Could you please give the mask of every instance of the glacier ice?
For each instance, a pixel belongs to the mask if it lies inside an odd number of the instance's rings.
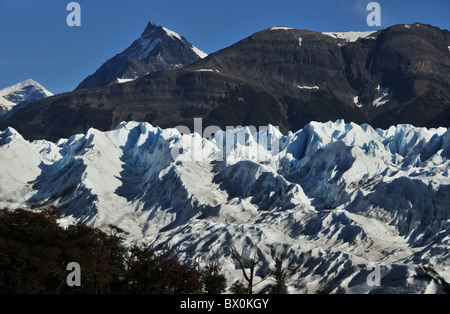
[[[369,293],[385,292],[428,293],[443,292],[450,279],[449,251],[450,231],[450,134],[448,128],[430,129],[399,125],[383,130],[338,120],[325,123],[312,122],[297,132],[284,135],[272,126],[255,134],[244,128],[217,132],[208,140],[196,134],[182,134],[175,129],[161,129],[147,123],[123,122],[114,130],[103,132],[93,129],[53,143],[44,140],[29,142],[11,127],[0,133],[0,206],[13,208],[55,205],[64,213],[62,225],[79,221],[102,229],[113,223],[129,232],[128,242],[138,241],[152,246],[164,241],[176,244],[180,249],[181,258],[188,263],[199,259],[204,263],[217,256],[230,284],[242,276],[226,249],[231,244],[239,251],[251,250],[262,257],[254,290],[264,291],[272,282],[269,274],[274,265],[276,255],[283,253],[296,272],[289,278],[288,292]],[[370,263],[379,263],[382,277],[381,286],[369,287],[366,282]],[[236,138],[246,138],[243,142],[235,141],[232,146],[223,144]]]

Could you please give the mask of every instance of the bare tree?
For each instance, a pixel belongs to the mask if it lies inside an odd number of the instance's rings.
[[[275,280],[275,284],[270,286],[269,294],[286,294],[287,292],[286,287],[285,287],[289,276],[295,272],[295,267],[290,267],[284,268],[283,264],[286,258],[285,254],[280,254],[275,257],[275,269],[272,274]]]
[[[256,267],[261,260],[261,259],[256,252],[253,257],[247,256],[249,257],[244,257],[243,254],[239,254],[237,250],[231,245],[229,245],[229,251],[234,260],[236,260],[239,266],[242,271],[244,278],[247,282],[248,286],[248,294],[253,294],[253,283],[255,271]],[[248,269],[248,274],[246,270],[246,269]],[[250,255],[249,253],[245,255]]]

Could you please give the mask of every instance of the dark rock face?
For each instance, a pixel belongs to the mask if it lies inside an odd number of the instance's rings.
[[[118,83],[118,79],[135,79],[153,72],[166,70],[187,65],[201,59],[199,55],[193,50],[193,45],[188,42],[185,38],[162,27],[150,22],[143,33],[140,38],[134,41],[132,45],[121,53],[115,56],[106,62],[94,73],[81,82],[76,89],[99,87],[103,87],[111,84]]]
[[[393,99],[384,105],[369,111],[367,115],[371,123],[377,126],[384,127],[400,123],[408,123],[418,126],[427,126],[432,119],[449,107],[450,103],[450,51],[448,47],[450,42],[450,33],[433,27],[416,23],[411,25],[400,25],[392,27],[381,33],[375,47],[368,58],[373,58],[371,74],[375,83],[385,87],[389,87]]]
[[[397,25],[351,42],[315,32],[292,29],[271,29],[259,32],[233,45],[183,68],[153,73],[129,83],[111,85],[104,88],[87,89],[59,95],[33,103],[10,118],[1,127],[12,126],[29,139],[45,138],[54,140],[87,130],[91,126],[105,131],[126,120],[146,121],[161,127],[189,126],[192,131],[194,117],[203,118],[203,127],[214,125],[224,129],[228,126],[251,125],[256,127],[269,124],[279,126],[282,132],[298,130],[311,121],[324,122],[339,119],[385,128],[397,123],[410,123],[421,127],[447,119],[450,102],[450,33],[428,25],[414,24],[409,26]],[[446,113],[445,119],[438,118]]]

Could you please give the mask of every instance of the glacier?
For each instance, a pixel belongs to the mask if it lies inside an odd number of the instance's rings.
[[[116,129],[104,132],[94,129],[54,143],[43,140],[29,142],[11,127],[0,133],[0,207],[33,209],[53,204],[63,212],[62,225],[81,222],[94,227],[105,228],[111,223],[127,231],[127,243],[142,243],[153,247],[162,242],[175,244],[180,250],[180,258],[187,263],[203,265],[213,259],[218,259],[229,286],[243,276],[227,249],[231,245],[245,256],[258,256],[261,260],[256,270],[254,291],[264,293],[274,281],[271,275],[277,256],[283,256],[292,272],[287,283],[288,293],[448,293],[450,278],[450,132],[447,128],[429,129],[400,124],[383,130],[339,120],[325,123],[312,122],[297,132],[284,135],[271,125],[255,134],[247,127],[217,132],[210,138],[204,138],[197,133],[182,134],[176,129],[162,129],[146,123],[122,122]],[[367,279],[374,263],[380,267],[381,285],[369,286]],[[224,151],[223,143],[236,138],[245,138],[245,142],[231,141]]]

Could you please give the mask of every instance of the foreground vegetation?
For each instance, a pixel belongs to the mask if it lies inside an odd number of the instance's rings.
[[[16,210],[0,209],[0,293],[24,293],[28,294],[45,293],[84,293],[88,294],[105,293],[149,293],[153,294],[168,293],[222,293],[226,287],[226,280],[215,262],[211,263],[202,271],[177,261],[175,249],[162,245],[154,249],[136,245],[126,248],[122,242],[125,231],[113,226],[106,232],[80,224],[72,225],[65,229],[56,223],[60,216],[56,208],[48,208],[37,212],[20,209]],[[67,283],[69,272],[66,268],[72,261],[80,264],[81,284],[72,286]]]

